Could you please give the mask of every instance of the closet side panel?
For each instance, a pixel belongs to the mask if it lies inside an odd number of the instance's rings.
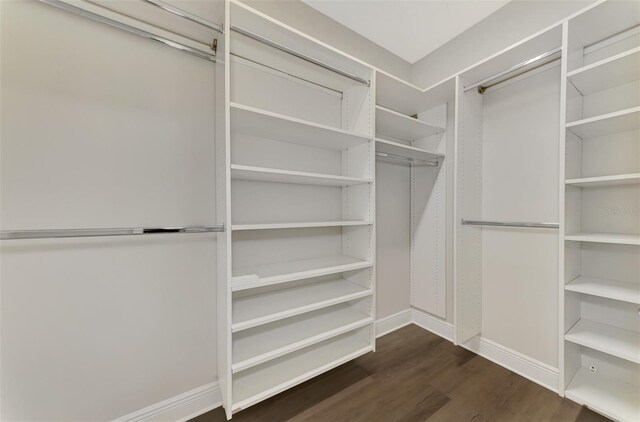
[[[457,112],[455,117],[456,123],[456,140],[455,163],[456,171],[454,200],[455,248],[454,263],[455,273],[454,328],[455,342],[460,344],[479,334],[482,329],[482,229],[478,226],[461,225],[461,219],[482,220],[482,95],[473,90],[463,94],[463,81],[459,78],[456,87]]]
[[[560,70],[558,65],[547,70],[529,75],[525,78],[513,83],[487,90],[484,95],[482,199],[484,220],[558,223],[558,146]],[[504,228],[485,226],[483,230],[482,257],[483,297],[483,337],[554,367],[558,366],[557,326],[558,230],[548,229]]]

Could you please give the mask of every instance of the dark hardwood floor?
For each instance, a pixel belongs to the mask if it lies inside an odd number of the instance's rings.
[[[604,417],[578,405],[518,375],[414,325],[410,325],[378,339],[376,353],[370,353],[234,415],[233,421],[261,421],[268,422],[291,421],[343,422],[362,421],[453,421],[457,422],[472,421],[520,421],[524,422],[543,421],[579,421],[584,422],[607,421]],[[221,407],[191,420],[195,422],[220,422],[227,420]]]

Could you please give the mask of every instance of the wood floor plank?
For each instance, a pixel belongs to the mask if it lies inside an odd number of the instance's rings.
[[[466,422],[600,422],[609,420],[560,396],[555,393],[417,326],[410,325],[377,339],[377,353],[370,353],[234,415],[232,421],[279,422]],[[226,420],[223,410],[218,408],[192,419],[193,422],[222,422]]]

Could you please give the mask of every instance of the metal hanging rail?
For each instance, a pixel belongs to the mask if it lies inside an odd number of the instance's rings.
[[[235,25],[231,25],[231,30],[241,34],[262,43],[294,56],[298,58],[333,72],[367,86],[370,86],[370,81],[344,71],[333,66],[315,59],[302,53],[298,52],[283,45]]]
[[[462,225],[488,226],[503,227],[517,227],[534,228],[557,229],[559,228],[559,223],[529,222],[506,222],[473,220],[468,220],[462,219]]]
[[[546,52],[535,57],[515,65],[503,71],[482,80],[464,88],[464,93],[477,88],[479,93],[483,93],[489,86],[485,86],[487,83],[503,77],[542,60],[546,59],[559,53],[561,53],[562,48],[560,47]],[[510,79],[528,72],[542,66],[551,63],[559,58],[554,58],[547,61],[534,68],[523,71],[507,79]]]
[[[185,45],[134,27],[117,21],[100,15],[69,4],[59,0],[38,0],[42,2],[61,9],[93,20],[150,40],[158,42],[167,46],[175,48],[197,57],[216,63],[216,58],[215,54],[210,54]]]
[[[398,155],[380,152],[376,152],[376,156],[389,159],[405,161],[411,164],[430,166],[438,167],[439,161],[436,159],[435,161],[431,161],[416,159],[411,158]]]
[[[148,3],[158,7],[166,11],[174,14],[181,17],[210,29],[214,30],[220,33],[224,33],[222,25],[214,23],[191,13],[160,0],[142,0]]]
[[[215,226],[192,226],[156,228],[152,227],[122,228],[99,228],[77,229],[52,229],[30,230],[4,230],[0,231],[0,240],[38,239],[55,238],[68,238],[91,237],[141,235],[160,234],[185,233],[200,233],[221,232],[225,231],[225,225],[217,225]]]

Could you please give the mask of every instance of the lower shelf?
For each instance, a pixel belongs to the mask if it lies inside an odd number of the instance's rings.
[[[596,233],[577,233],[565,235],[565,240],[570,241],[590,242],[599,243],[619,244],[636,245],[640,245],[640,234],[618,234]]]
[[[640,363],[640,334],[636,332],[601,323],[584,319],[580,319],[565,335],[565,340],[584,346],[636,363]]]
[[[232,411],[236,412],[290,388],[373,350],[373,345],[365,339],[361,332],[345,334],[292,353],[285,356],[254,367],[234,375],[233,388],[233,402]]]
[[[565,390],[565,396],[570,399],[617,420],[630,422],[640,420],[640,388],[636,386],[619,381],[597,373],[591,373],[585,368],[581,367],[578,371],[569,385]]]
[[[373,323],[373,319],[355,309],[349,304],[340,304],[331,307],[322,309],[237,333],[233,335],[233,358],[232,371],[235,373],[252,367],[306,347]]]
[[[612,299],[638,304],[640,304],[640,283],[636,282],[635,283],[585,276],[579,276],[566,285],[564,290],[585,294]]]

